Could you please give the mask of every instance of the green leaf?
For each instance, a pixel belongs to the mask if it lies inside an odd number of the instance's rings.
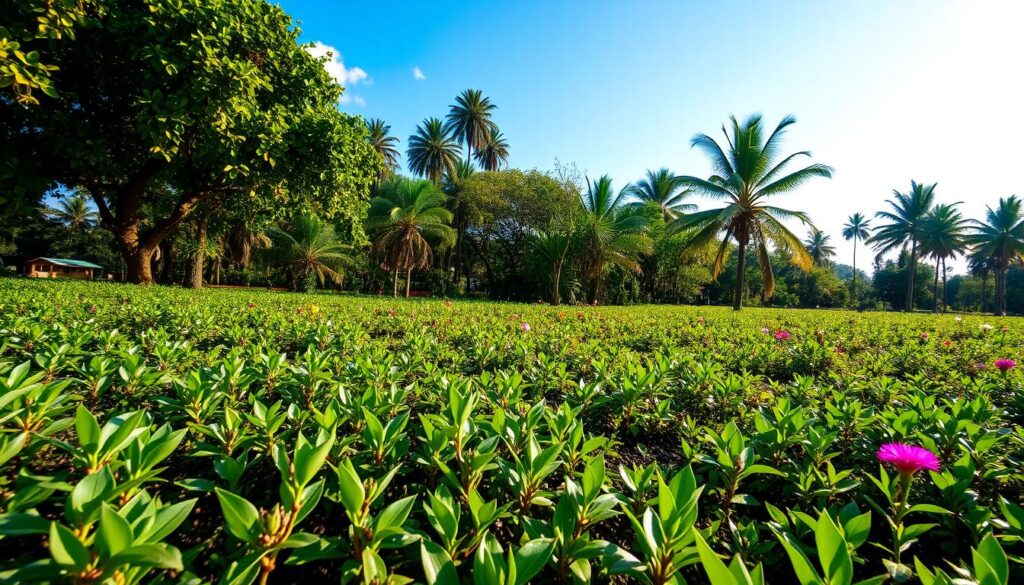
[[[70,530],[64,526],[55,522],[51,524],[49,535],[49,549],[52,557],[60,566],[72,568],[76,572],[80,572],[87,568],[91,559],[88,549]]]
[[[532,540],[515,551],[513,558],[515,562],[515,580],[514,585],[523,585],[538,574],[551,557],[554,550],[554,543],[552,539],[545,538]]]
[[[451,559],[442,547],[431,541],[421,538],[420,545],[420,556],[428,585],[459,585],[458,575]]]
[[[23,513],[8,513],[6,514],[0,514],[0,535],[7,536],[21,536],[39,534],[46,534],[50,531],[51,522],[35,514]]]
[[[365,497],[365,491],[362,482],[349,459],[346,459],[342,464],[338,466],[338,476],[341,500],[343,505],[350,514],[357,516],[361,513]]]
[[[363,580],[365,585],[375,585],[386,582],[387,577],[387,569],[385,563],[377,553],[372,548],[365,548],[362,554],[362,562]]]
[[[114,567],[125,565],[133,567],[138,567],[164,569],[179,571],[183,570],[182,558],[179,550],[171,545],[160,543],[149,543],[132,546],[122,551],[110,559],[108,565]]]
[[[972,554],[976,577],[980,585],[1007,585],[1009,581],[1009,569],[1007,557],[997,540],[989,533],[982,540],[976,549],[972,550]]]
[[[101,558],[110,558],[123,550],[132,544],[134,539],[131,527],[126,519],[121,516],[108,505],[104,504],[101,508],[95,543]]]
[[[853,577],[853,565],[846,542],[831,517],[826,511],[820,515],[815,533],[815,539],[820,562],[827,578],[828,585],[850,585]]]
[[[257,508],[247,500],[231,492],[217,487],[216,491],[229,532],[241,541],[252,544],[260,534],[259,523],[259,514]]]
[[[736,578],[715,552],[711,549],[700,535],[695,532],[695,541],[702,565],[707,576],[712,585],[745,585],[737,582]]]
[[[82,448],[88,451],[93,447],[98,446],[100,435],[100,428],[97,420],[90,411],[80,404],[76,411],[75,420],[75,424],[78,441]]]

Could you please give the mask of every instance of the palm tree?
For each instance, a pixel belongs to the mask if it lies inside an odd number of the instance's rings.
[[[494,171],[498,170],[507,162],[509,155],[508,144],[501,132],[496,129],[486,135],[485,141],[477,146],[477,150],[474,155],[478,164],[486,171]]]
[[[870,235],[870,222],[862,213],[858,212],[850,216],[847,222],[842,229],[842,235],[844,239],[853,241],[853,266],[852,289],[852,305],[855,309],[857,305],[856,293],[857,295],[856,281],[857,277],[856,258],[857,242],[867,240]]]
[[[468,253],[466,238],[466,230],[469,225],[482,221],[482,212],[467,196],[462,184],[476,172],[472,164],[466,161],[458,160],[455,166],[454,172],[446,174],[443,183],[443,191],[447,197],[446,203],[453,214],[452,224],[456,232],[456,244],[445,257],[453,261],[457,279],[464,271],[468,282],[470,275],[470,264],[467,257]],[[454,258],[451,258],[451,252],[454,252]]]
[[[788,127],[796,122],[795,118],[787,115],[766,139],[760,115],[754,115],[741,125],[734,116],[730,116],[731,128],[723,126],[728,152],[707,134],[699,134],[691,140],[691,145],[704,151],[712,161],[714,173],[708,180],[684,175],[683,182],[695,191],[710,197],[729,201],[725,207],[699,212],[681,217],[672,223],[673,230],[696,229],[691,245],[702,246],[721,233],[725,233],[711,272],[716,279],[724,266],[730,240],[735,239],[738,245],[737,279],[733,306],[734,310],[741,310],[745,276],[746,249],[750,244],[756,247],[766,296],[774,293],[775,281],[769,259],[768,243],[789,255],[793,264],[804,270],[811,269],[812,260],[799,239],[782,222],[793,218],[809,226],[810,222],[805,213],[767,205],[766,200],[770,197],[791,191],[813,178],[820,177],[831,178],[831,167],[816,163],[790,172],[787,167],[794,160],[811,154],[805,150],[784,157],[779,156],[780,141]]]
[[[479,149],[486,143],[488,136],[497,131],[497,127],[491,119],[491,112],[497,108],[489,99],[483,96],[482,91],[473,89],[467,89],[457,96],[446,117],[445,130],[452,133],[455,139],[466,146],[466,162],[472,161],[473,150]]]
[[[366,122],[369,133],[369,140],[373,148],[381,155],[385,165],[378,179],[378,183],[393,175],[399,166],[400,155],[397,145],[399,141],[397,137],[390,135],[390,126],[381,119],[375,118]]]
[[[638,209],[628,205],[628,187],[614,194],[610,177],[605,175],[588,185],[588,190],[582,197],[586,213],[580,225],[581,252],[584,276],[590,282],[591,303],[598,302],[605,267],[610,264],[639,275],[641,268],[637,257],[641,254],[650,254],[653,250],[653,242],[646,232],[647,220]]]
[[[967,259],[968,269],[971,275],[982,280],[981,295],[981,312],[986,312],[987,302],[987,286],[989,274],[996,269],[997,263],[993,258],[985,255],[976,248],[968,254]],[[967,239],[970,240],[970,235]]]
[[[966,240],[969,223],[956,208],[959,203],[937,205],[931,209],[925,219],[921,245],[921,252],[935,259],[936,269],[934,292],[935,299],[933,311],[938,312],[939,308],[939,299],[938,288],[941,263],[942,283],[942,304],[944,312],[946,308],[946,260],[966,251]]]
[[[570,250],[572,246],[572,239],[569,233],[555,231],[538,231],[530,241],[531,246],[538,259],[549,268],[551,280],[551,297],[553,305],[560,305],[560,285],[561,275]]]
[[[926,185],[912,181],[910,190],[904,194],[894,189],[894,200],[886,201],[893,210],[876,212],[876,217],[891,222],[875,228],[875,234],[868,240],[876,245],[879,256],[896,249],[905,250],[909,247],[908,283],[905,310],[913,312],[913,299],[916,276],[918,250],[923,234],[925,219],[933,204],[936,184]]]
[[[349,253],[352,247],[341,242],[333,226],[311,214],[302,214],[283,225],[270,228],[267,233],[275,242],[270,251],[271,255],[288,268],[292,278],[292,287],[296,290],[304,289],[310,284],[309,279],[314,276],[321,286],[328,280],[338,283],[342,282],[344,267],[352,261]]]
[[[1013,195],[1008,198],[1001,198],[996,208],[987,207],[985,221],[974,221],[974,233],[968,236],[968,243],[973,246],[975,253],[994,261],[996,278],[996,314],[1006,314],[1006,276],[1010,263],[1024,260],[1024,214],[1021,201],[1017,196]]]
[[[662,168],[656,171],[648,170],[644,179],[630,188],[630,194],[638,200],[636,204],[641,205],[652,204],[658,206],[666,223],[678,218],[682,213],[688,213],[696,210],[696,205],[684,202],[684,200],[693,194],[692,190],[686,188],[682,178],[675,176],[668,168]]]
[[[452,213],[444,208],[446,197],[431,181],[396,178],[382,184],[376,197],[371,201],[367,221],[367,231],[372,234],[374,251],[382,260],[382,267],[394,273],[393,295],[397,297],[398,271],[406,271],[406,297],[410,296],[412,270],[430,269],[433,261],[432,240],[445,248],[455,243],[455,231],[448,225],[452,220]]]
[[[453,172],[460,155],[460,147],[451,133],[443,124],[440,119],[431,117],[424,120],[417,128],[415,134],[410,137],[407,153],[409,168],[415,174],[426,177],[436,185],[440,185],[444,175]]]
[[[90,208],[89,200],[81,193],[76,193],[72,196],[60,199],[55,207],[50,207],[46,209],[47,214],[64,224],[72,231],[76,233],[95,224],[99,214]]]
[[[824,268],[829,268],[832,264],[832,260],[836,255],[835,248],[830,244],[831,236],[816,228],[812,228],[808,233],[808,237],[804,243],[805,248],[810,256],[814,265]]]

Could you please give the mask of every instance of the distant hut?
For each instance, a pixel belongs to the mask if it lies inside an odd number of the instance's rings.
[[[96,270],[102,270],[101,266],[90,262],[70,259],[40,257],[25,262],[25,273],[28,277],[43,278],[93,279]]]

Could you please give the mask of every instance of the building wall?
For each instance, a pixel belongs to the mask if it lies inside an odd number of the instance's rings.
[[[42,262],[34,262],[28,264],[26,268],[26,275],[33,278],[58,278],[81,279],[93,279],[93,268],[64,267]]]

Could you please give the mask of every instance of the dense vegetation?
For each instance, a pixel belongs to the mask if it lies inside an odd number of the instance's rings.
[[[416,301],[264,292],[143,288],[125,285],[2,279],[0,283],[0,559],[5,582],[75,581],[293,582],[303,578],[367,582],[502,583],[632,580],[651,583],[848,583],[888,575],[946,584],[954,577],[982,584],[1018,583],[1022,575],[1024,416],[1024,379],[1012,358],[1020,355],[1024,334],[1016,321],[993,318],[755,309],[744,313],[683,307],[573,308],[478,302]],[[919,445],[938,457],[938,472],[927,459],[875,459],[882,443]]]

